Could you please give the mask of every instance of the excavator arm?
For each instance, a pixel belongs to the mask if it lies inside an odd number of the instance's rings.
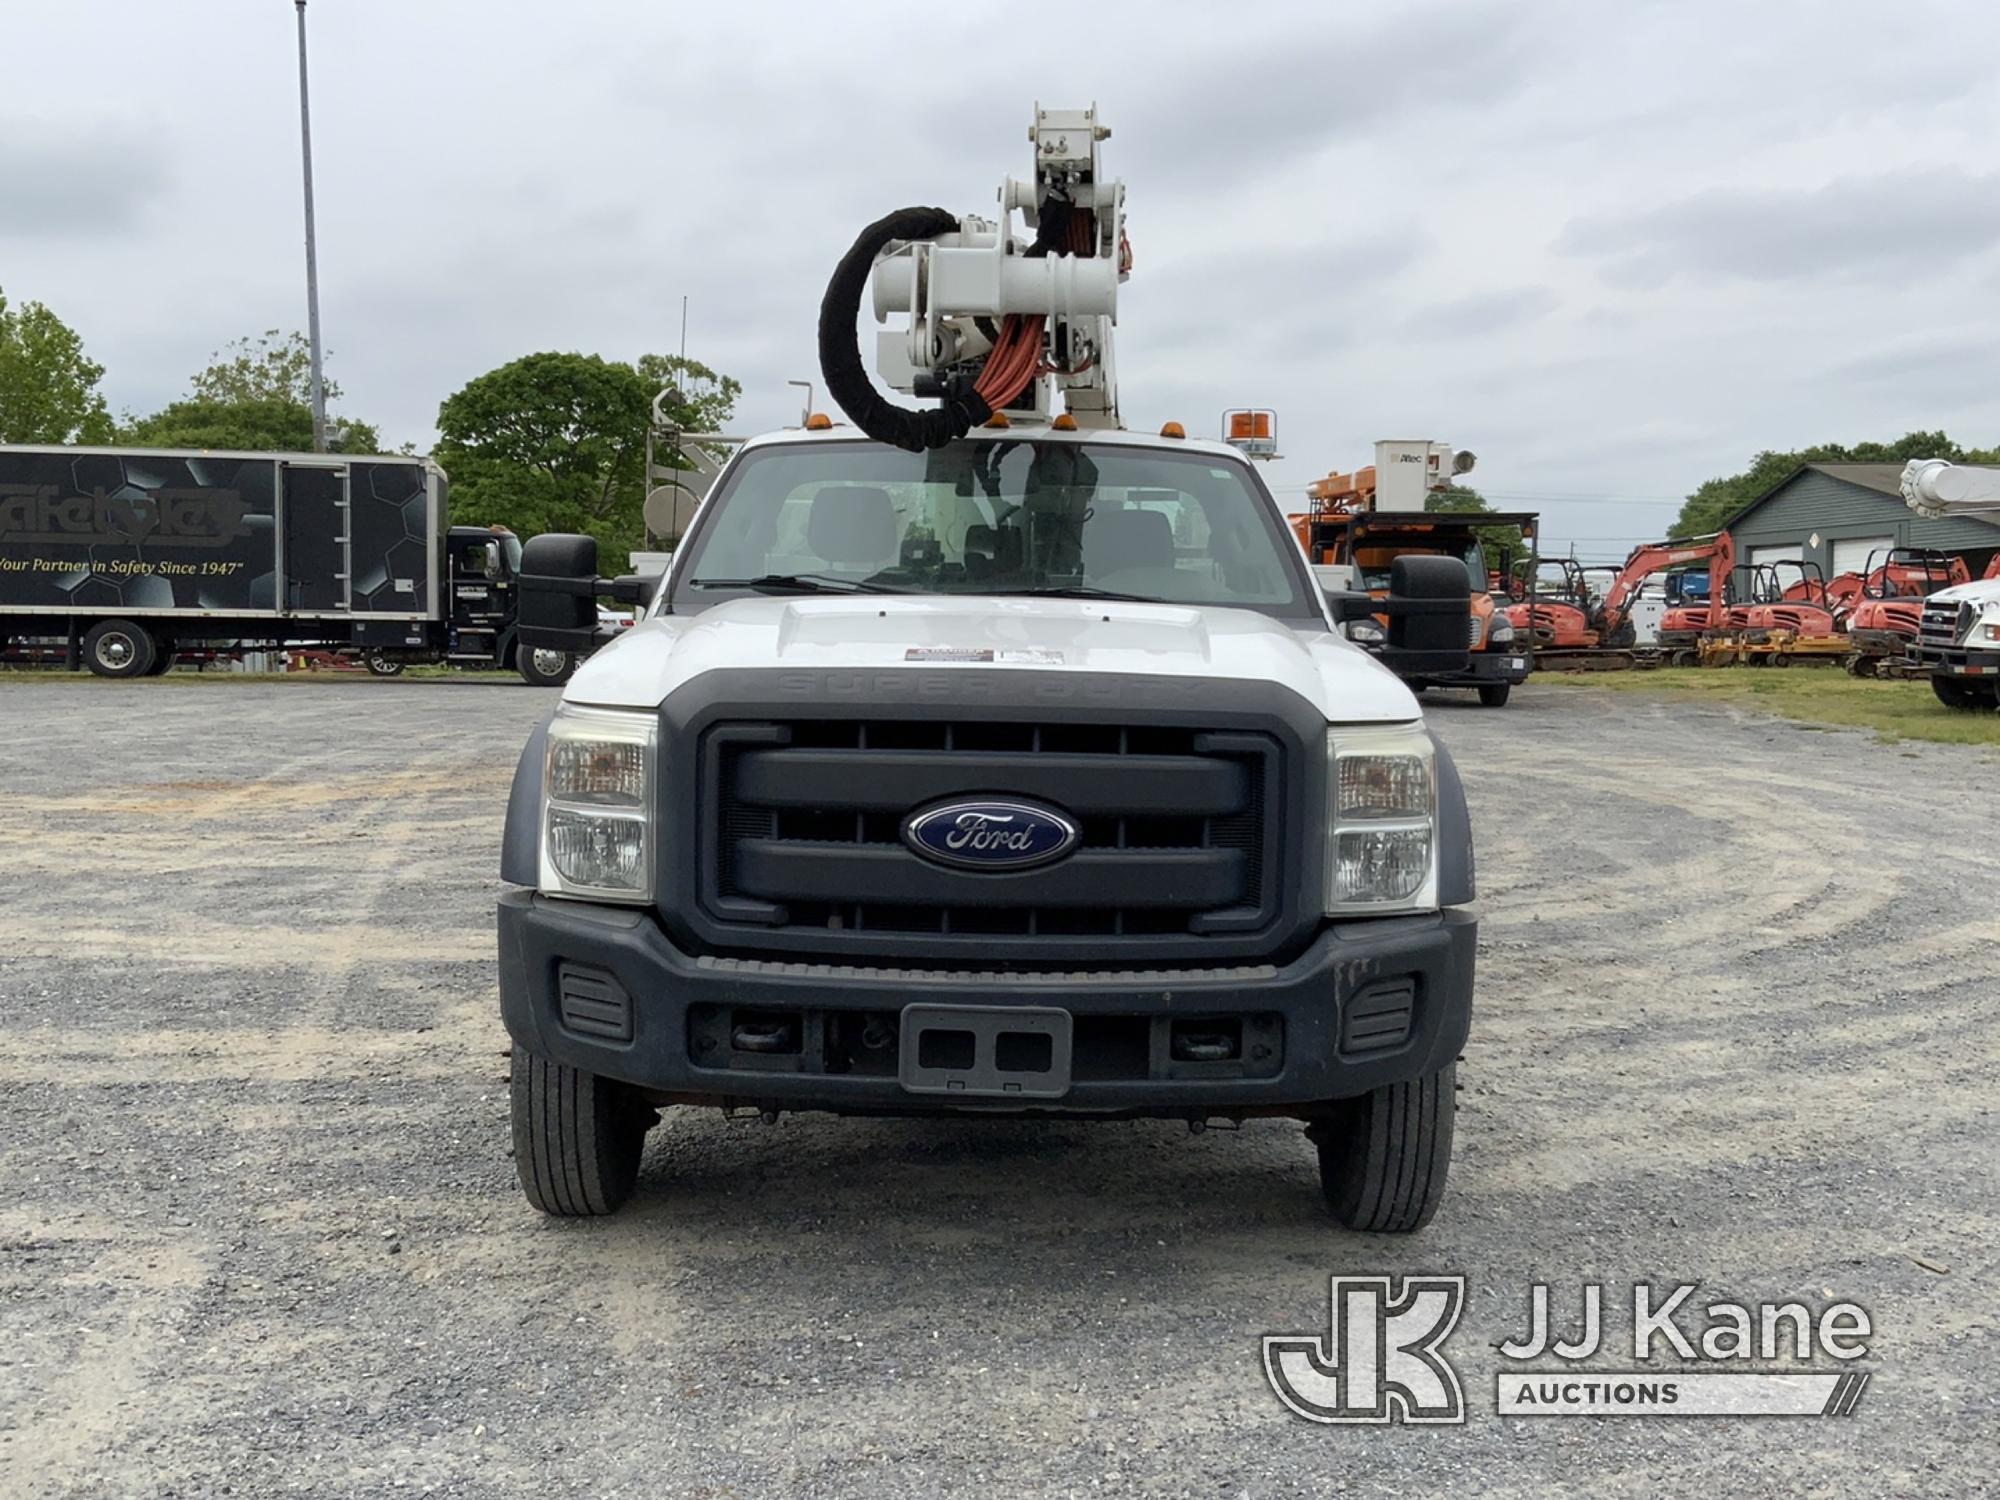
[[[1722,594],[1735,563],[1734,541],[1726,531],[1701,541],[1672,541],[1635,547],[1605,597],[1603,608],[1603,632],[1607,638],[1624,623],[1631,602],[1649,576],[1671,566],[1707,561],[1711,575],[1711,605],[1722,603]]]

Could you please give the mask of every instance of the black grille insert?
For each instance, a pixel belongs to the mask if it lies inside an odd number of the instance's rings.
[[[1107,959],[1123,943],[1162,938],[1240,938],[1274,926],[1280,916],[1274,866],[1284,832],[1274,789],[1282,785],[1282,741],[1272,733],[1173,726],[965,719],[815,719],[712,723],[701,738],[699,781],[716,802],[699,871],[704,907],[713,918],[755,932],[811,935],[830,951],[866,948],[869,936],[941,940],[989,955],[1057,943],[1097,939]],[[1024,797],[1060,808],[1079,825],[1076,851],[1047,866],[1001,873],[947,869],[917,857],[900,839],[907,815],[946,797]]]

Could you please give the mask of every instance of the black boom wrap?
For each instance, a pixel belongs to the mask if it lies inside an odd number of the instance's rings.
[[[961,437],[993,414],[990,407],[974,391],[952,396],[938,409],[903,408],[881,397],[871,383],[859,349],[857,326],[861,297],[878,255],[891,242],[929,239],[958,229],[959,217],[939,208],[917,207],[894,211],[864,229],[836,268],[822,300],[817,331],[825,387],[843,412],[869,437],[915,452],[941,447]]]

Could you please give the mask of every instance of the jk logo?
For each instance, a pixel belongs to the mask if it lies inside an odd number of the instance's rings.
[[[1405,1276],[1399,1295],[1393,1295],[1390,1277],[1334,1277],[1330,1284],[1330,1327],[1326,1336],[1273,1335],[1263,1338],[1263,1364],[1268,1381],[1286,1407],[1299,1416],[1317,1423],[1407,1423],[1462,1424],[1465,1420],[1464,1397],[1457,1373],[1439,1350],[1462,1314],[1465,1292],[1465,1277]]]

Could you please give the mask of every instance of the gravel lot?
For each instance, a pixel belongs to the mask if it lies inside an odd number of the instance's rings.
[[[108,683],[11,677],[0,692],[0,1494],[135,1494],[929,1495],[987,1480],[997,1493],[1636,1495],[1988,1493],[2000,1434],[2000,1142],[2000,953],[1993,914],[2000,855],[2000,763],[1977,749],[1910,745],[1585,689],[1527,689],[1501,713],[1444,701],[1431,714],[1466,775],[1479,837],[1484,918],[1480,1008],[1464,1066],[1453,1190],[1436,1224],[1411,1242],[1341,1235],[1323,1218],[1310,1154],[1296,1127],[1273,1121],[1195,1137],[1167,1124],[887,1123],[790,1116],[774,1128],[673,1111],[651,1140],[638,1202],[613,1222],[549,1223],[526,1208],[513,1180],[490,928],[502,804],[520,742],[551,696],[516,685],[451,681]],[[1492,1414],[1497,1341],[1522,1331],[1528,1282],[1607,1283],[1607,1339],[1626,1340],[1631,1281],[1651,1278],[1742,1298],[1858,1299],[1876,1318],[1867,1398],[1848,1420],[1510,1420]],[[1463,1272],[1474,1290],[1452,1344],[1472,1408],[1464,1429],[1320,1428],[1286,1416],[1259,1373],[1260,1333],[1324,1331],[1329,1273]]]

